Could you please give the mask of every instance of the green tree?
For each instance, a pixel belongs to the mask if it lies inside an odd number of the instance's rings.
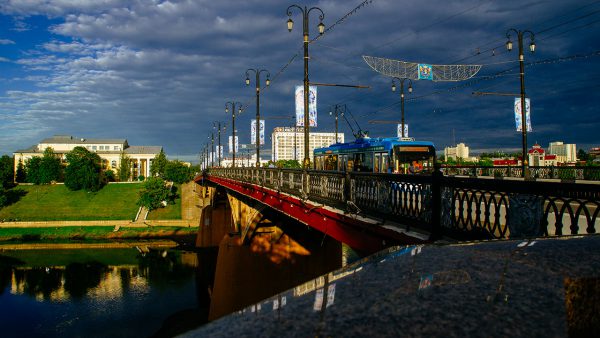
[[[164,177],[166,168],[169,161],[167,159],[165,154],[163,150],[161,149],[160,153],[156,155],[152,162],[150,170],[151,176],[155,176]]]
[[[41,184],[40,173],[40,167],[42,159],[43,158],[39,157],[36,156],[26,160],[25,168],[26,172],[26,181],[29,183],[37,184]]]
[[[83,147],[75,147],[72,151],[66,154],[66,159],[68,164],[65,170],[65,186],[71,190],[79,190],[83,189],[89,191],[98,191],[105,184],[101,168],[101,159],[98,154],[89,151]]]
[[[176,183],[184,183],[190,181],[192,178],[192,173],[190,172],[190,168],[181,162],[177,160],[173,161],[168,161],[165,167],[164,179],[168,181],[172,181]]]
[[[579,149],[577,153],[577,158],[581,161],[588,161],[589,157],[589,154],[584,151],[586,150],[582,149]]]
[[[158,177],[152,177],[143,182],[143,189],[139,193],[139,197],[137,203],[138,206],[143,206],[149,210],[153,210],[158,208],[163,205],[163,201],[167,202],[167,203],[173,199],[172,194],[162,178]]]
[[[25,167],[22,161],[19,161],[18,165],[17,166],[16,175],[15,179],[17,183],[21,183],[26,182],[26,172]]]
[[[132,164],[131,160],[125,153],[121,153],[120,160],[120,162],[118,172],[118,177],[120,181],[125,182],[123,181],[128,181],[131,176],[131,172]]]
[[[0,186],[4,188],[9,188],[14,186],[14,159],[4,154],[0,159]]]
[[[105,179],[109,182],[114,182],[115,180],[115,175],[113,170],[106,170],[105,172],[104,170],[104,175]]]
[[[62,179],[63,171],[61,163],[59,158],[55,154],[52,148],[48,146],[44,151],[40,165],[39,171],[40,183],[45,184],[51,183],[53,181],[59,181]]]

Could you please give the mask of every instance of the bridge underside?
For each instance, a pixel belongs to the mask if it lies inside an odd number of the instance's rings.
[[[251,199],[259,203],[261,209],[279,213],[292,218],[308,226],[349,246],[355,250],[365,254],[373,253],[391,245],[424,243],[427,239],[427,235],[419,234],[402,230],[398,227],[392,227],[376,219],[362,217],[310,201],[301,199],[275,190],[248,183],[212,176],[204,178],[208,181],[226,188],[230,192]],[[202,179],[197,179],[198,184]]]

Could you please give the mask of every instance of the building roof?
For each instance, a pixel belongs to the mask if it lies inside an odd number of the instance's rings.
[[[162,149],[162,146],[131,146],[127,148],[123,151],[127,154],[159,154]]]
[[[37,147],[37,145],[33,145],[28,148],[17,150],[12,153],[31,153],[38,152]]]
[[[68,135],[55,135],[51,137],[44,139],[39,143],[45,143],[68,144],[101,144],[99,143],[106,144],[123,144],[128,141],[125,139],[95,139],[91,138],[89,139],[83,138],[79,138]]]

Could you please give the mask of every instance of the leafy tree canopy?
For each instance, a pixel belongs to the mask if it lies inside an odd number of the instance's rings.
[[[7,155],[3,155],[0,159],[0,186],[4,188],[9,188],[13,186],[14,162],[13,158]]]
[[[184,183],[190,181],[193,177],[193,173],[188,166],[181,162],[177,160],[173,161],[168,161],[165,167],[164,178],[165,180],[172,181],[176,183]]]
[[[157,176],[164,177],[166,168],[169,161],[167,159],[165,154],[163,150],[161,149],[160,153],[155,156],[151,165],[150,172],[152,176]]]
[[[72,151],[66,154],[66,159],[68,164],[65,170],[65,186],[71,190],[79,190],[84,189],[88,191],[98,191],[104,184],[104,178],[101,169],[101,160],[98,154],[89,151],[83,147],[75,147]]]
[[[146,180],[143,184],[143,189],[139,193],[139,197],[136,205],[145,207],[149,210],[153,210],[159,208],[163,205],[163,201],[168,202],[172,201],[173,196],[170,190],[166,185],[166,181],[159,177],[151,177]]]
[[[120,181],[125,182],[123,181],[128,181],[131,176],[131,169],[132,165],[131,160],[125,153],[121,153],[120,160],[120,162],[118,172],[118,177]]]

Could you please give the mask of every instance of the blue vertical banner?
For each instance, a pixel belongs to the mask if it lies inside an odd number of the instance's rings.
[[[304,127],[304,86],[296,86],[295,93],[296,117],[296,126],[300,127]],[[317,127],[317,86],[309,86],[309,127]]]
[[[518,97],[514,99],[514,113],[515,119],[516,131],[521,132],[522,130],[522,122],[521,103],[521,99]],[[526,97],[525,102],[525,109],[526,121],[527,131],[531,133],[532,129],[530,114],[530,99]]]
[[[264,133],[265,129],[265,120],[260,120],[260,129],[259,133],[260,141],[260,145],[264,145],[265,137]],[[255,144],[256,142],[256,120],[251,120],[251,143],[249,144]]]
[[[233,150],[232,140],[232,136],[229,136],[228,145],[229,153],[231,153],[233,152],[232,148]],[[235,151],[238,152],[238,136],[236,136],[235,139]]]
[[[433,80],[432,67],[430,64],[418,64],[418,79],[421,80]]]
[[[400,138],[402,137],[402,124],[398,124],[397,127],[397,137]],[[408,134],[408,124],[405,123],[404,126],[404,137],[409,137]]]

